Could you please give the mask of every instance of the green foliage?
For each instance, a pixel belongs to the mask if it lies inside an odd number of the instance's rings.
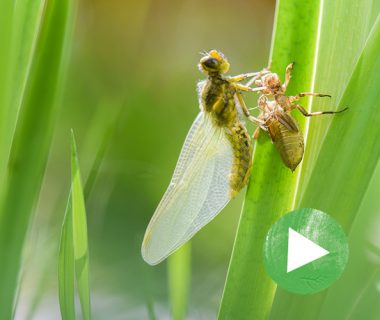
[[[72,181],[70,194],[62,228],[59,258],[59,270],[58,274],[59,282],[59,295],[62,319],[75,319],[75,304],[74,295],[75,297],[74,271],[82,313],[82,318],[86,320],[90,319],[91,312],[90,301],[89,272],[89,260],[88,247],[87,224],[86,212],[77,151],[74,134],[72,131],[71,175]]]
[[[42,11],[46,1],[38,1],[22,0],[16,2],[13,10],[12,29],[10,33],[12,38],[9,48],[10,52],[10,56],[7,65],[10,72],[8,79],[8,83],[5,87],[9,92],[8,102],[2,110],[6,113],[2,119],[5,121],[4,126],[4,134],[3,138],[4,148],[4,154],[8,155],[16,124],[17,116],[21,106],[22,100],[24,96],[32,61],[33,61],[36,52],[35,48],[38,34],[42,24]],[[8,157],[2,157],[4,161]]]
[[[71,191],[72,203],[73,250],[74,248],[75,270],[77,286],[82,309],[83,320],[87,320],[90,319],[90,301],[89,278],[89,262],[88,251],[87,228],[87,224],[85,204],[77,154],[76,144],[73,131],[72,133],[72,147],[71,166],[72,187]]]
[[[186,319],[187,306],[188,302],[189,291],[191,279],[191,243],[189,242],[184,245],[171,256],[168,260],[168,274],[170,301],[172,313],[172,318],[175,320],[179,320]]]
[[[8,319],[12,317],[15,294],[17,290],[22,250],[31,215],[38,198],[59,105],[57,99],[61,90],[72,25],[72,1],[65,1],[48,0],[44,2],[28,1],[19,1],[16,6],[10,1],[3,1],[0,20],[4,24],[5,44],[1,46],[1,64],[5,64],[4,73],[0,80],[1,94],[1,138],[0,148],[1,156],[0,172],[3,177],[0,188],[0,283],[0,319]],[[43,15],[39,11],[44,6]],[[17,57],[11,55],[18,53]]]
[[[344,117],[334,117],[321,147],[308,183],[300,203],[300,207],[315,207],[331,214],[342,224],[346,232],[350,231],[366,192],[367,187],[375,170],[380,154],[380,142],[378,138],[380,134],[380,94],[378,88],[380,81],[380,61],[378,54],[380,47],[380,18],[378,18],[368,39],[341,100],[339,104],[351,106]],[[329,290],[311,297],[300,297],[280,291],[276,298],[276,306],[273,313],[282,319],[293,319],[301,316],[306,316],[310,319],[317,319]],[[288,308],[289,305],[299,306],[296,308]],[[355,277],[351,277],[350,281],[354,281]],[[360,149],[360,156],[357,155]],[[357,296],[357,291],[353,292]],[[287,311],[283,310],[287,306]]]
[[[351,104],[341,100],[344,93],[351,78],[355,67],[365,45],[370,31],[377,16],[380,11],[379,1],[373,0],[368,0],[359,2],[342,0],[330,1],[321,1],[318,49],[316,53],[316,66],[312,90],[318,92],[330,94],[332,98],[328,100],[326,99],[314,98],[312,106],[313,110],[335,110]],[[317,117],[310,119],[304,161],[305,166],[302,170],[300,182],[300,191],[297,196],[297,203],[301,200],[303,192],[306,186],[321,147],[321,144],[329,128],[331,120],[335,117]]]
[[[214,47],[222,50],[231,60],[233,73],[246,70],[248,58],[252,60],[252,69],[259,69],[266,48],[267,16],[272,7],[264,2],[255,8],[255,21],[250,20],[252,13],[236,4],[221,3],[214,18],[215,3],[209,2],[196,3],[189,1],[160,10],[150,1],[125,3],[129,10],[119,10],[119,2],[83,2],[73,66],[73,72],[60,121],[55,121],[59,111],[59,95],[64,85],[66,64],[72,33],[75,0],[5,0],[0,3],[0,319],[12,319],[19,291],[21,310],[31,308],[27,318],[41,313],[40,304],[54,290],[46,291],[56,278],[55,267],[57,258],[50,253],[59,235],[57,224],[65,181],[57,180],[67,166],[65,152],[59,143],[66,142],[67,128],[73,126],[83,139],[80,144],[82,169],[80,174],[74,136],[72,140],[72,184],[61,232],[58,275],[59,302],[63,319],[75,319],[80,314],[75,302],[78,295],[81,306],[81,318],[89,319],[91,315],[87,229],[85,203],[95,209],[91,226],[97,228],[91,246],[93,271],[110,274],[100,289],[111,289],[122,301],[123,313],[147,306],[143,312],[153,319],[161,314],[167,293],[163,288],[167,283],[172,317],[176,319],[209,315],[216,305],[229,244],[208,230],[232,232],[232,228],[221,227],[221,221],[233,221],[233,203],[222,219],[218,219],[195,240],[193,259],[189,243],[169,258],[166,283],[164,267],[150,268],[148,274],[141,273],[140,240],[147,221],[171,172],[181,140],[170,138],[174,135],[184,135],[195,112],[196,98],[191,86],[201,76],[193,66],[198,61],[197,51]],[[348,106],[350,110],[343,114],[306,119],[295,111],[294,115],[300,123],[307,140],[304,160],[294,174],[285,168],[266,134],[262,133],[255,147],[254,166],[239,224],[219,312],[219,319],[380,319],[380,311],[376,283],[380,283],[378,232],[378,191],[380,187],[379,134],[380,33],[378,16],[380,5],[379,0],[278,0],[271,52],[272,69],[283,78],[287,64],[295,62],[288,94],[310,91],[332,94],[332,99],[306,99],[300,102],[308,110],[334,110]],[[295,207],[313,207],[330,213],[345,227],[350,239],[350,260],[345,273],[330,289],[313,296],[296,296],[277,288],[263,268],[262,247],[267,230],[280,216]],[[22,291],[19,282],[23,250],[41,265],[33,282],[23,274]],[[38,219],[34,219],[33,212],[37,204],[54,129],[57,133],[46,180],[47,196],[43,188]],[[96,317],[112,317],[119,312],[117,298]],[[29,228],[45,254],[39,254],[31,243],[24,244]],[[255,57],[247,49],[247,34],[259,40],[254,43]],[[197,240],[211,258],[200,262]],[[34,269],[25,262],[26,274],[33,274]],[[34,297],[24,296],[32,284]],[[190,285],[198,292],[190,299]],[[115,107],[127,97],[127,103],[121,108]],[[256,99],[247,96],[248,104]],[[200,297],[199,282],[204,296]],[[43,241],[52,240],[47,247]]]
[[[275,33],[272,49],[273,70],[281,73],[286,64],[295,61],[295,68],[289,94],[304,91],[311,91],[332,94],[334,98],[330,101],[313,99],[309,109],[316,110],[336,109],[343,106],[349,106],[351,110],[339,116],[308,119],[304,130],[307,140],[305,157],[298,175],[292,175],[283,169],[273,147],[266,137],[260,140],[256,147],[253,172],[248,189],[231,260],[219,316],[220,319],[242,318],[266,319],[270,314],[272,319],[318,319],[326,297],[333,299],[327,290],[317,295],[304,297],[290,294],[278,289],[273,310],[272,303],[276,288],[264,270],[262,263],[262,249],[265,235],[269,227],[279,216],[290,210],[293,206],[318,208],[331,214],[341,222],[348,232],[355,218],[380,155],[379,133],[380,121],[380,110],[378,85],[380,72],[378,54],[380,48],[379,27],[377,22],[368,38],[368,34],[373,22],[373,1],[362,3],[342,1],[329,1],[311,2],[286,0],[278,2]],[[306,18],[309,27],[302,26]],[[325,318],[331,314],[325,309]]]
[[[72,205],[71,190],[69,197],[64,217],[61,234],[59,254],[58,275],[58,285],[61,316],[63,320],[75,320],[75,267],[73,238]]]
[[[1,1],[0,6],[0,35],[2,40],[2,44],[0,47],[0,70],[3,70],[0,74],[0,130],[0,152],[6,157],[0,157],[0,176],[4,176],[4,172],[6,164],[8,158],[5,156],[8,152],[9,139],[2,138],[7,135],[7,115],[9,111],[9,103],[11,94],[10,89],[11,70],[9,62],[11,54],[11,38],[12,22],[13,6],[11,1]]]
[[[325,295],[323,303],[320,307],[319,318],[322,319],[329,317],[335,319],[369,319],[374,320],[380,318],[380,307],[377,301],[377,285],[380,280],[380,273],[379,262],[380,254],[377,241],[380,206],[378,199],[378,194],[380,186],[380,163],[379,161],[356,216],[354,225],[350,234],[350,260],[345,272],[340,281],[335,284]],[[346,303],[337,303],[336,297],[341,297],[339,298]]]

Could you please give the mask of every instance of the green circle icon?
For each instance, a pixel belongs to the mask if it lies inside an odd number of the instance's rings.
[[[318,292],[328,287],[341,276],[347,263],[349,254],[348,243],[346,236],[341,226],[329,215],[321,211],[314,209],[298,209],[287,214],[278,220],[270,229],[267,235],[264,246],[264,263],[267,270],[274,281],[281,287],[291,292],[301,294],[310,294]]]

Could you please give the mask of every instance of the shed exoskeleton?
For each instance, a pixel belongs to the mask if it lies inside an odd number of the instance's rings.
[[[262,92],[257,102],[260,112],[258,119],[265,123],[264,128],[269,134],[285,165],[293,171],[297,168],[303,157],[304,151],[304,137],[295,118],[291,115],[291,111],[295,109],[299,110],[304,116],[308,117],[329,114],[333,114],[340,113],[348,109],[347,107],[338,111],[327,111],[309,112],[302,106],[296,102],[301,98],[306,96],[327,97],[331,97],[330,95],[310,92],[303,92],[293,96],[286,95],[286,91],[290,80],[293,64],[289,64],[286,69],[285,81],[282,85],[279,75],[269,71],[270,67],[266,68],[248,83],[249,86],[254,82],[256,86],[255,90]],[[256,130],[254,134],[254,139],[258,137],[260,130],[264,127],[261,125]]]

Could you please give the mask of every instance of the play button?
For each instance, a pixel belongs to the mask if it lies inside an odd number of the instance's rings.
[[[281,287],[287,290],[295,293],[306,294],[315,293],[328,287],[342,275],[348,259],[348,243],[344,232],[340,225],[330,216],[325,213],[315,209],[300,209],[287,214],[277,221],[270,229],[265,240],[264,251],[264,263],[268,272],[274,281]]]
[[[287,268],[287,272],[290,272],[311,262],[324,256],[330,252],[323,248],[300,234],[291,228],[289,228],[288,241],[288,253]]]

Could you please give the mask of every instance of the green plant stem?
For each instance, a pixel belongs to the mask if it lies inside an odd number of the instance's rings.
[[[187,305],[188,301],[190,281],[191,277],[191,242],[189,242],[184,245],[171,256],[169,257],[168,262],[168,273],[169,291],[172,316],[173,320],[181,320],[186,318]]]
[[[270,312],[276,286],[264,269],[262,253],[265,236],[270,226],[282,215],[292,209],[293,205],[298,178],[298,171],[293,173],[284,166],[277,152],[266,134],[262,132],[255,148],[252,174],[247,191],[233,250],[219,314],[219,319],[266,319]],[[295,62],[292,80],[288,89],[290,94],[310,90],[316,53],[317,30],[319,21],[319,1],[308,1],[282,0],[277,3],[274,34],[271,54],[272,70],[280,74],[284,74],[286,66],[291,62]],[[300,124],[304,124],[305,120],[298,117]]]
[[[71,158],[72,186],[71,192],[72,204],[72,232],[73,238],[71,240],[73,244],[74,259],[76,280],[79,298],[81,304],[82,316],[84,320],[89,320],[91,317],[89,278],[89,258],[86,214],[85,203],[81,179],[77,149],[74,134],[72,131],[72,154]]]

